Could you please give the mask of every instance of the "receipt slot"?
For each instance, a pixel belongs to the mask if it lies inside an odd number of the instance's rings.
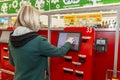
[[[72,56],[64,56],[66,62],[72,62]]]
[[[4,48],[4,52],[8,52],[8,48]]]
[[[108,40],[107,42],[107,38],[97,38],[95,42],[95,50],[98,52],[106,52],[107,50],[108,45],[107,44]]]
[[[84,72],[82,71],[75,70],[75,73],[77,77],[83,78],[84,76]]]
[[[82,63],[78,62],[73,61],[72,63],[77,66],[80,66],[81,64]]]
[[[63,68],[64,72],[66,73],[73,74],[73,69],[67,68]]]
[[[85,63],[86,61],[86,55],[84,55],[80,54],[79,56],[78,54],[79,58],[78,62]]]

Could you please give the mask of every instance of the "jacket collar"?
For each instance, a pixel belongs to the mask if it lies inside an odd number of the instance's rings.
[[[18,48],[23,46],[31,40],[37,37],[38,36],[37,32],[30,32],[22,35],[16,36],[12,36],[13,32],[10,34],[10,41],[13,47]]]

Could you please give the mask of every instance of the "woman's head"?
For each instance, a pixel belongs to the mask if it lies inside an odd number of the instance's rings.
[[[28,5],[26,5],[22,7],[19,12],[15,23],[14,26],[15,27],[21,26],[29,28],[29,29],[37,31],[39,29],[40,25],[40,13],[37,9],[32,6]]]

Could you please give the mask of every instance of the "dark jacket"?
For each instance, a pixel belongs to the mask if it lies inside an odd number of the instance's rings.
[[[60,48],[56,48],[56,47],[51,45],[46,39],[45,37],[40,36],[35,32],[31,32],[20,36],[10,36],[9,44],[10,62],[14,67],[15,65],[15,73],[14,80],[46,80],[48,79],[44,79],[45,69],[46,71],[48,69],[47,60],[48,55],[49,57],[56,56],[62,56],[66,54],[70,48],[71,46],[72,45],[68,42]]]

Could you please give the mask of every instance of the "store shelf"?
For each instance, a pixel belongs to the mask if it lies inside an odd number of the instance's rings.
[[[115,10],[119,10],[120,6],[120,3],[115,3],[113,4],[100,5],[96,6],[98,5],[94,6],[88,6],[76,8],[70,8],[66,9],[54,10],[46,11],[41,13],[42,15],[46,15],[51,14],[51,15],[58,14],[62,14],[75,13],[80,13],[85,12],[83,13],[88,12],[98,11],[102,11]]]
[[[94,28],[96,32],[97,31],[116,31],[116,29],[114,28]],[[50,30],[56,30],[61,31],[59,30],[64,30],[64,28],[50,28]],[[42,28],[39,30],[48,30],[48,28]],[[119,29],[119,31],[120,31],[120,30]]]
[[[12,17],[17,16],[17,14],[0,14],[0,17]]]
[[[113,4],[99,5],[92,6],[88,6],[75,8],[74,8],[60,9],[47,11],[41,12],[42,15],[46,15],[50,14],[54,15],[55,14],[65,14],[68,13],[66,14],[71,13],[80,13],[85,12],[83,13],[88,12],[95,12],[93,11],[97,12],[95,11],[101,11],[114,10],[119,10],[120,6],[120,3],[115,3]],[[17,14],[0,14],[0,17],[11,17],[9,16],[13,17],[11,16],[17,16]]]
[[[65,27],[50,27],[49,29],[52,30],[64,30]],[[48,28],[49,27],[41,27],[40,30],[48,30]]]
[[[116,31],[116,29],[114,28],[97,28],[99,29],[95,28],[95,31]]]

